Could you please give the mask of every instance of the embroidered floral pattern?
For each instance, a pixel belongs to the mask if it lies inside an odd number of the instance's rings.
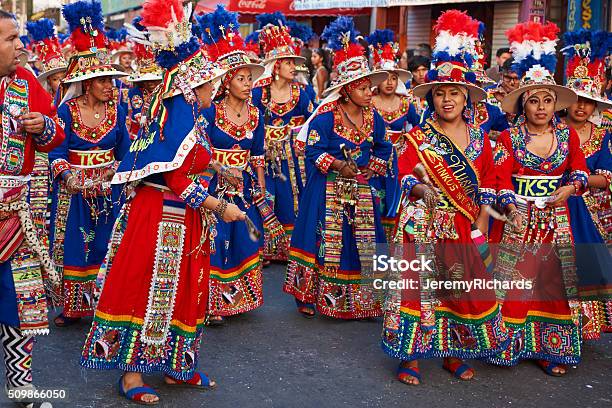
[[[186,204],[195,209],[199,208],[210,194],[201,186],[193,182],[180,194],[180,197]]]
[[[477,201],[478,205],[492,205],[496,203],[497,197],[496,191],[495,189],[487,188],[479,188],[479,189],[477,197]]]
[[[56,124],[53,119],[47,116],[43,116],[44,118],[45,126],[43,132],[39,134],[33,136],[35,141],[38,146],[44,146],[50,143],[54,139],[56,132]]]
[[[253,133],[259,122],[259,110],[254,106],[249,103],[248,108],[248,120],[243,125],[239,126],[230,121],[227,116],[225,102],[216,103],[217,116],[216,114],[215,123],[218,128],[235,139],[240,141],[246,138],[250,139],[253,137]]]
[[[324,174],[327,174],[329,168],[333,163],[335,160],[334,156],[331,155],[327,153],[323,153],[316,159],[315,164],[320,171]]]
[[[498,166],[502,164],[509,156],[509,154],[507,150],[503,144],[499,143],[497,144],[496,145],[495,150],[493,155],[493,159],[496,166]]]
[[[544,173],[549,173],[560,166],[566,159],[569,153],[569,138],[570,132],[568,126],[562,123],[557,123],[554,133],[557,139],[557,149],[547,158],[543,158],[527,150],[525,140],[526,138],[522,131],[522,126],[511,127],[509,130],[515,157],[522,166],[540,170]]]
[[[515,200],[514,190],[503,189],[498,192],[497,199],[498,204],[503,208],[504,208],[510,204],[516,204],[516,198]]]
[[[599,151],[602,147],[603,140],[606,133],[606,129],[599,127],[593,125],[590,137],[585,143],[580,146],[586,158],[588,158]]]
[[[376,109],[381,115],[386,123],[392,123],[399,119],[408,113],[410,105],[410,99],[406,96],[400,98],[399,108],[392,111],[388,111],[378,108]]]
[[[386,173],[387,166],[387,162],[377,157],[373,156],[372,156],[368,164],[368,169],[372,170],[375,173],[383,177]]]
[[[76,98],[68,101],[67,103],[72,122],[72,129],[77,136],[82,139],[91,143],[95,144],[101,141],[111,131],[115,128],[117,120],[117,107],[114,101],[108,101],[105,105],[105,117],[94,129],[84,124]]]
[[[313,129],[309,131],[308,140],[308,145],[311,146],[316,144],[320,140],[320,136],[316,130]]]
[[[347,127],[343,124],[342,115],[339,105],[336,103],[333,110],[334,120],[334,132],[341,137],[357,145],[359,145],[367,140],[372,142],[372,133],[374,125],[374,119],[373,110],[368,107],[363,108],[363,124],[359,130],[352,129]]]
[[[284,103],[278,103],[272,100],[270,94],[269,87],[262,87],[262,102],[264,106],[266,106],[269,111],[279,116],[283,116],[294,109],[297,105],[299,101],[300,93],[300,86],[296,83],[292,83],[290,86],[290,97],[288,101]]]

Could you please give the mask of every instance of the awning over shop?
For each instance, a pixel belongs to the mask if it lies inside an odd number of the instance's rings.
[[[213,11],[218,4],[224,4],[228,10],[245,14],[249,14],[256,15],[264,13],[272,13],[276,11],[282,12],[285,16],[292,17],[334,16],[343,15],[355,16],[358,15],[366,15],[370,13],[370,9],[364,7],[368,1],[354,1],[359,4],[354,8],[350,8],[346,6],[347,1],[340,1],[333,7],[320,7],[319,4],[328,3],[325,1],[312,1],[314,6],[306,10],[301,10],[297,9],[296,4],[299,0],[290,1],[284,0],[202,0],[197,3],[195,10],[196,13],[204,13]]]
[[[448,0],[294,0],[296,10],[307,10],[316,8],[321,9],[339,7],[351,8],[352,7],[382,7],[405,6],[416,6],[438,4],[449,4]],[[455,0],[451,3],[485,2],[512,1],[522,1],[520,0]]]
[[[305,11],[316,9],[326,10],[339,9],[343,10],[367,7],[383,7],[387,6],[388,0],[293,0],[291,3],[292,8],[296,10]],[[341,13],[348,15],[353,15],[355,14]],[[367,14],[366,12],[361,14]]]

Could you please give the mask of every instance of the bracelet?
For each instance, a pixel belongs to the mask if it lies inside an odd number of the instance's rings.
[[[508,215],[508,219],[511,221],[513,221],[519,213],[520,213],[518,209],[513,209],[515,210],[510,211]]]
[[[219,202],[213,211],[221,218],[222,218],[226,210],[229,202],[224,199],[219,199]]]

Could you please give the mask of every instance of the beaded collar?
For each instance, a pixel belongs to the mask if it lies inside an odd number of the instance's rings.
[[[216,103],[215,125],[221,130],[233,138],[239,141],[244,139],[254,131],[258,124],[259,120],[259,110],[248,101],[247,100],[248,108],[248,119],[244,124],[239,126],[233,123],[227,116],[225,104],[223,101]]]
[[[374,117],[373,110],[369,107],[363,107],[363,124],[361,130],[357,130],[346,127],[343,123],[342,113],[338,102],[336,102],[333,107],[334,123],[334,132],[343,138],[357,145],[359,145],[366,140],[371,141],[373,140],[372,134],[374,126]]]
[[[282,116],[293,110],[297,106],[300,96],[300,86],[294,82],[290,84],[290,98],[287,102],[280,104],[272,100],[270,96],[271,92],[268,86],[262,88],[262,104],[266,106],[270,111],[278,116]]]
[[[399,108],[391,111],[387,111],[379,108],[376,108],[382,117],[385,123],[389,124],[394,122],[402,117],[407,114],[410,104],[410,99],[406,96],[402,96],[404,97],[400,97],[400,101]]]
[[[557,146],[554,152],[547,158],[543,158],[527,150],[525,140],[525,136],[522,131],[522,126],[515,126],[510,128],[509,131],[516,160],[523,166],[531,169],[538,170],[544,173],[550,173],[561,165],[565,160],[569,152],[569,139],[570,131],[568,126],[562,122],[555,125],[554,134],[557,139]]]
[[[484,132],[478,127],[473,126],[469,123],[466,123],[468,130],[469,142],[464,152],[465,156],[472,162],[476,160],[482,153],[484,145]],[[435,113],[431,118],[427,119],[427,123],[430,124],[432,129],[441,134],[445,134],[435,118]],[[427,134],[427,135],[433,145],[437,143],[437,138],[435,138],[435,134]],[[441,148],[444,146],[436,146]]]
[[[602,142],[604,138],[606,133],[606,129],[598,126],[592,125],[591,134],[589,138],[585,143],[580,146],[586,158],[590,157],[596,153],[600,150],[602,146]]]
[[[81,112],[75,97],[67,102],[72,121],[71,127],[74,133],[80,138],[86,141],[94,144],[99,142],[110,133],[110,131],[114,129],[117,123],[117,110],[116,103],[111,100],[105,103],[105,112],[104,119],[94,128],[85,125],[81,116]]]

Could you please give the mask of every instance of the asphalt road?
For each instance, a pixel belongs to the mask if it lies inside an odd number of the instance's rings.
[[[478,362],[472,363],[477,371],[475,380],[468,382],[457,381],[441,368],[441,360],[423,361],[420,366],[424,382],[418,386],[407,386],[395,380],[394,371],[398,363],[384,354],[380,347],[381,321],[338,321],[326,318],[305,319],[296,312],[292,297],[280,292],[285,269],[280,264],[264,269],[265,304],[260,309],[239,317],[229,319],[225,327],[209,328],[202,344],[199,366],[219,383],[217,389],[204,392],[187,389],[169,389],[164,387],[161,375],[146,376],[145,381],[159,390],[162,407],[298,407],[302,408],[345,407],[539,407],[593,407],[612,406],[612,333],[599,341],[586,343],[582,363],[562,378],[549,377],[532,363],[526,362],[515,368],[498,368]],[[78,363],[81,349],[89,323],[85,321],[73,327],[61,329],[53,328],[50,336],[39,337],[34,354],[34,382],[41,389],[65,389],[69,397],[64,401],[52,401],[52,407],[136,407],[119,396],[116,387],[119,371],[82,370]],[[5,397],[0,395],[0,407],[12,407]]]

